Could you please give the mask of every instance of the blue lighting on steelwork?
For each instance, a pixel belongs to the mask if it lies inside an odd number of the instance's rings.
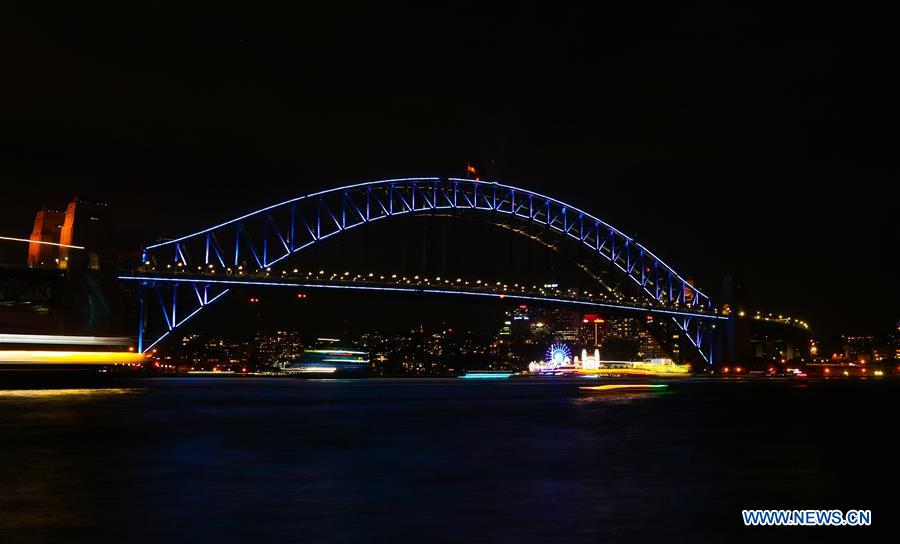
[[[399,178],[393,179],[358,183],[321,191],[287,200],[270,206],[265,207],[211,227],[171,240],[152,245],[146,246],[145,250],[167,245],[189,239],[201,234],[211,232],[217,229],[240,221],[267,211],[303,200],[327,194],[346,190],[390,183],[403,182],[417,180],[440,180],[440,178]]]
[[[404,287],[360,285],[341,285],[299,282],[280,282],[257,280],[221,280],[201,278],[193,278],[189,280],[182,278],[172,278],[145,276],[123,276],[117,278],[126,281],[141,281],[171,283],[180,283],[191,282],[229,285],[306,288],[315,289],[339,289],[430,294],[440,294],[474,296],[504,299],[561,303],[592,307],[602,307],[607,308],[694,317],[704,319],[717,319],[728,320],[725,316],[695,312],[670,310],[620,304],[573,300],[569,299],[505,293],[493,293],[461,290],[439,289],[427,287]]]
[[[343,186],[298,197],[265,207],[211,227],[181,237],[145,247],[144,251],[184,241],[199,235],[209,233],[223,227],[280,207],[316,197],[357,189],[381,186],[387,184],[423,182],[439,182],[443,178],[401,178],[366,182]],[[637,249],[644,251],[682,282],[688,284],[682,277],[651,251],[622,232],[600,219],[578,208],[542,194],[501,183],[478,181],[461,178],[446,178],[449,182],[471,184],[477,190],[477,186],[487,186],[495,189],[499,188],[509,191],[513,196],[519,193],[532,199],[536,197],[558,206],[563,210],[569,210],[578,214],[583,219],[587,219],[601,225],[607,230],[635,245]],[[425,199],[427,205],[417,208],[411,205],[401,194],[396,194],[407,207],[403,212],[387,211],[387,216],[399,215],[403,213],[410,213],[444,207]],[[468,208],[495,211],[524,217],[511,205],[509,213],[495,205],[484,207],[478,206],[477,194],[473,202],[467,200]],[[547,226],[571,236],[571,226],[556,227],[553,223],[557,217],[548,217],[546,221]],[[344,230],[350,226],[343,226],[332,213],[331,217],[339,228],[335,233]],[[614,262],[621,255],[611,252],[607,258]],[[692,291],[704,298],[709,298],[697,288],[691,287]],[[455,202],[445,208],[458,208]],[[573,237],[583,242],[585,238]],[[631,275],[627,270],[619,266],[627,274]],[[325,239],[317,235],[317,239]],[[468,195],[463,193],[466,200]],[[535,220],[534,215],[529,218]]]
[[[209,302],[196,291],[196,285],[227,284],[431,293],[489,297],[499,296],[517,300],[556,302],[591,307],[626,309],[670,315],[706,360],[711,358],[712,335],[703,329],[702,320],[728,318],[691,310],[712,309],[712,303],[708,296],[692,285],[646,247],[604,221],[578,208],[542,194],[499,183],[459,178],[401,178],[350,184],[297,197],[259,209],[194,233],[142,248],[142,264],[163,263],[174,272],[192,271],[191,256],[198,256],[209,268],[216,260],[225,268],[225,256],[238,269],[240,265],[265,269],[304,249],[352,228],[385,218],[436,210],[478,210],[510,216],[535,223],[577,241],[608,261],[640,287],[641,293],[657,304],[666,305],[672,309],[652,308],[620,304],[561,299],[548,297],[414,287],[341,285],[225,280],[144,278],[156,288],[169,281],[176,282],[170,301],[160,300],[167,333],[183,324]],[[181,303],[184,312],[187,301],[175,300],[179,283],[193,286],[201,304],[182,319],[178,318],[176,302]],[[139,347],[144,343],[144,316],[140,318]],[[162,339],[158,338],[146,349],[150,349]]]
[[[217,300],[230,291],[226,289],[211,299],[208,300],[186,317],[180,322],[162,335],[153,342],[146,348],[142,350],[142,346],[139,346],[139,352],[144,353],[148,352],[162,340],[169,335],[170,332],[175,328],[183,325],[190,319],[196,315],[201,309]],[[120,279],[124,279],[121,276]]]

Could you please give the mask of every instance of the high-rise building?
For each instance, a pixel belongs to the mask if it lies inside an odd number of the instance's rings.
[[[599,314],[585,314],[582,319],[579,332],[579,342],[587,349],[600,347],[602,344],[602,338],[603,332],[602,327],[605,321]]]
[[[541,320],[548,332],[548,336],[554,341],[577,341],[578,337],[580,321],[580,315],[578,311],[569,309],[557,308],[547,308],[542,311]]]
[[[504,330],[508,331],[508,335],[513,342],[528,341],[531,337],[531,320],[532,322],[531,312],[528,306],[523,304],[511,310],[506,312],[506,318],[504,322]]]
[[[640,325],[637,319],[633,317],[625,317],[617,316],[608,319],[608,326],[606,330],[606,337],[610,339],[621,340],[633,340],[637,339],[637,334],[640,329]]]
[[[668,353],[663,348],[653,335],[647,330],[640,330],[638,333],[639,347],[638,356],[643,360],[655,359],[667,357]]]

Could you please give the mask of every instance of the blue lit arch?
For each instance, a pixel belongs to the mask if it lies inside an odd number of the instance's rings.
[[[643,245],[600,219],[574,206],[541,194],[505,184],[454,178],[405,178],[367,182],[339,187],[298,197],[251,212],[194,233],[147,246],[142,250],[142,263],[136,272],[178,275],[214,270],[229,274],[246,265],[248,270],[264,270],[280,264],[290,256],[345,231],[395,216],[466,210],[540,226],[546,231],[572,239],[609,262],[639,288],[644,297],[660,308],[712,310],[712,302],[707,295],[695,287]],[[156,288],[166,328],[162,336],[145,344],[141,325],[139,345],[143,352],[227,292],[227,288],[210,283],[185,279],[190,295],[186,312],[179,302],[174,288],[170,300]],[[701,347],[702,331],[697,318],[672,317],[708,361],[712,352]],[[148,280],[143,286],[158,287]]]

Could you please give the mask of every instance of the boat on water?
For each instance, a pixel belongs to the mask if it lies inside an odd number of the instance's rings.
[[[367,374],[370,367],[370,361],[367,352],[339,345],[339,341],[334,339],[318,339],[316,348],[304,350],[300,358],[289,361],[283,366],[283,373],[300,377],[338,377],[363,376]]]
[[[509,371],[487,370],[471,370],[457,377],[460,379],[491,379],[495,380],[502,379],[507,379],[513,375],[513,373]]]

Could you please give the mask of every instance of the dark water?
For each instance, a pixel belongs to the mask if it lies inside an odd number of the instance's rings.
[[[884,382],[676,381],[665,392],[588,394],[569,381],[360,380],[356,381],[313,381],[265,379],[168,379],[120,382],[112,389],[46,391],[0,390],[0,542],[64,541],[167,542],[647,542],[842,538],[863,542],[880,530],[896,527],[897,486],[896,411],[900,384]],[[741,508],[872,508],[873,528],[743,528]]]

